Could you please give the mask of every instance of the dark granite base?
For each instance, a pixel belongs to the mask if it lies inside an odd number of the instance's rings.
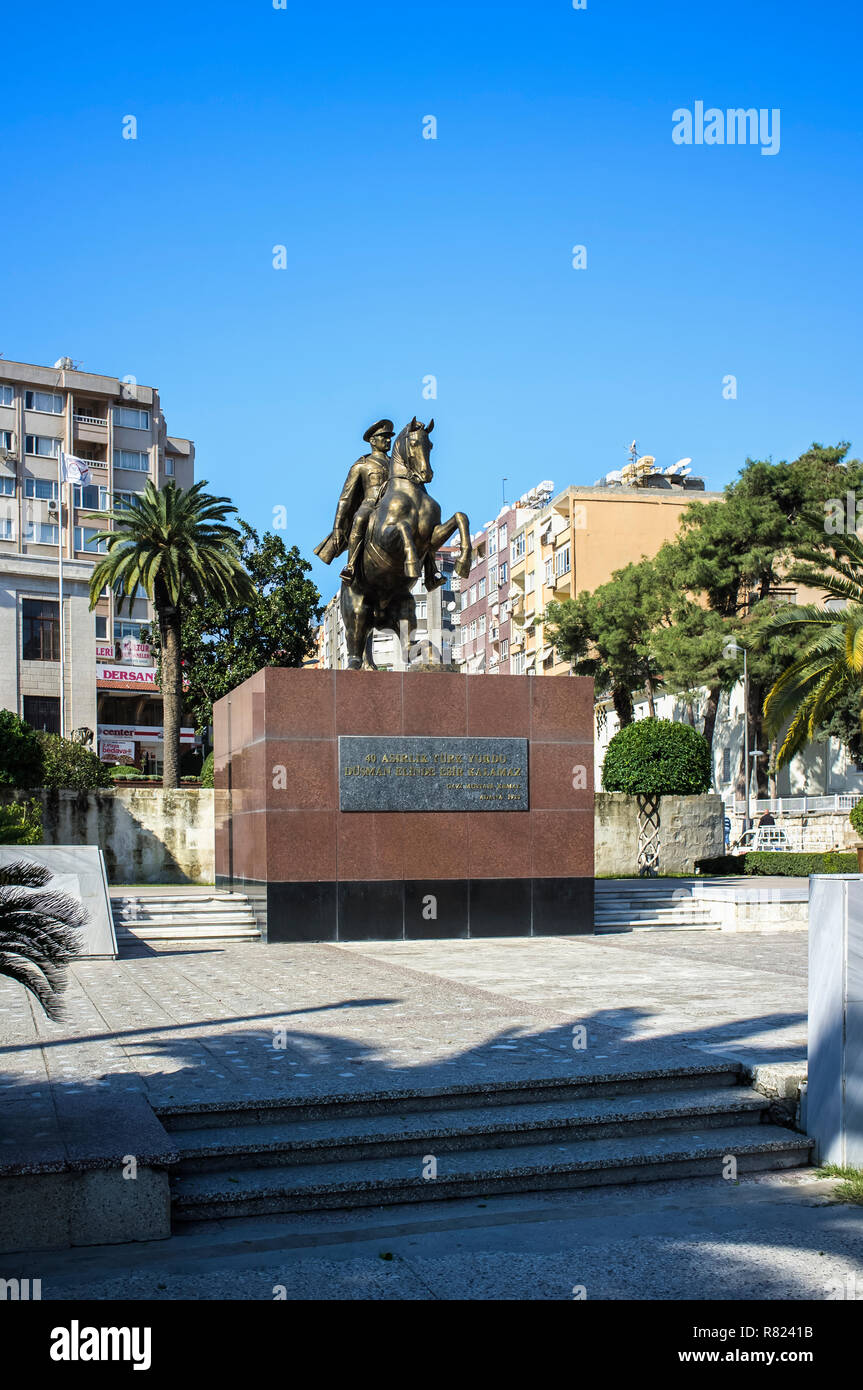
[[[421,881],[263,882],[234,880],[233,889],[247,894],[264,938],[268,941],[356,941],[594,934],[594,878],[524,878]],[[225,880],[216,879],[219,887],[231,887]]]

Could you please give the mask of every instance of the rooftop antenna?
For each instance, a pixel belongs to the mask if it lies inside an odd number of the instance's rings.
[[[506,504],[505,489],[505,485],[508,480],[508,477],[502,477],[502,504],[505,508]]]

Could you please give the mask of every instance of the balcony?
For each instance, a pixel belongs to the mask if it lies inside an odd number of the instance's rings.
[[[107,445],[108,433],[108,422],[106,417],[85,413],[75,413],[74,418],[74,438],[82,442]]]

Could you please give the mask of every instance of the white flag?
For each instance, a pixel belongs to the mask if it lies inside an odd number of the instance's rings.
[[[61,474],[62,480],[81,485],[88,485],[90,481],[90,465],[89,461],[73,456],[61,451]]]

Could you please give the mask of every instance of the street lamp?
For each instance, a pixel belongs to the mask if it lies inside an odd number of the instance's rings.
[[[745,809],[744,814],[743,831],[744,835],[750,828],[750,796],[749,775],[750,763],[748,706],[749,702],[749,689],[747,655],[747,648],[741,643],[732,639],[723,647],[723,655],[728,659],[737,656],[741,651],[743,656],[744,750]],[[760,755],[756,749],[755,757]]]

